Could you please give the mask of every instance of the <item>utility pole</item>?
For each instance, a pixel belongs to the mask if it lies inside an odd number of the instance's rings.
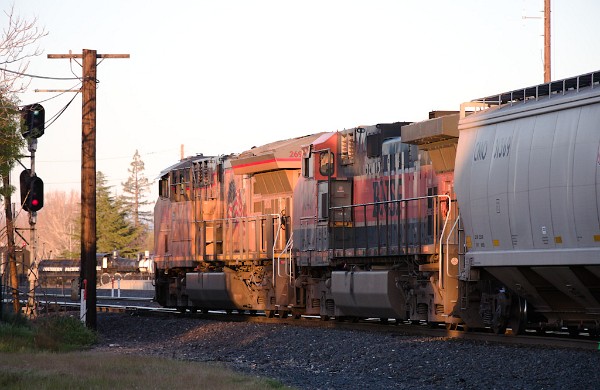
[[[548,83],[552,81],[551,70],[551,0],[544,0],[544,14],[543,18],[544,22],[544,62],[543,66],[544,70],[544,83]],[[523,16],[522,19],[542,19],[542,17],[533,17]]]
[[[547,83],[551,82],[552,77],[551,76],[551,19],[550,0],[544,0],[544,82]]]
[[[97,325],[96,306],[96,267],[97,263],[96,256],[96,87],[97,81],[96,76],[97,58],[130,58],[129,54],[99,54],[94,50],[84,49],[82,54],[49,54],[48,59],[68,59],[79,58],[83,60],[82,94],[82,146],[81,179],[81,277],[82,298],[84,296],[85,311],[82,310],[85,322],[88,328],[96,329]]]

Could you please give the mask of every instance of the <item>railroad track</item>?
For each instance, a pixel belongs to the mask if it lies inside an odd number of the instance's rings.
[[[388,323],[383,323],[378,319],[371,319],[355,322],[344,322],[332,320],[323,320],[319,317],[303,316],[298,319],[290,318],[269,318],[262,312],[251,314],[236,312],[213,310],[204,313],[180,312],[175,309],[162,308],[149,297],[124,297],[98,296],[97,308],[98,312],[113,312],[139,316],[181,316],[194,317],[216,321],[237,322],[246,322],[322,328],[332,328],[373,332],[388,333],[400,336],[408,335],[441,338],[468,340],[481,343],[493,343],[528,346],[576,349],[587,350],[600,350],[600,340],[588,336],[582,335],[575,337],[569,336],[568,332],[549,332],[542,334],[531,332],[517,336],[509,334],[499,335],[484,330],[475,331],[450,330],[440,327],[431,327],[425,324],[396,323],[392,321]],[[70,300],[70,296],[58,294],[37,295],[39,302],[46,311],[71,311],[79,310],[80,304]]]

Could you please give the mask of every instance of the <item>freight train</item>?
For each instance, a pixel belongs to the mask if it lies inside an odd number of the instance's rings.
[[[269,316],[312,315],[339,320],[375,319],[422,322],[454,328],[490,328],[497,333],[521,333],[528,327],[540,330],[567,327],[572,334],[584,330],[598,334],[600,309],[600,71],[466,102],[455,112],[432,112],[429,119],[418,123],[403,122],[365,126],[278,141],[232,155],[188,157],[161,172],[155,214],[155,272],[156,300],[163,306],[187,310],[263,311]]]

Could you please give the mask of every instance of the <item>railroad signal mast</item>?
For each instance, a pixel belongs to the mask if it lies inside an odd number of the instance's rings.
[[[37,310],[35,298],[35,285],[37,278],[37,269],[38,265],[37,252],[37,239],[35,226],[37,219],[37,212],[44,206],[44,189],[43,180],[36,175],[35,168],[35,153],[37,149],[37,138],[41,137],[44,133],[45,127],[45,111],[42,105],[37,103],[24,106],[21,111],[21,133],[28,143],[28,149],[30,153],[31,169],[26,169],[21,172],[20,177],[21,208],[29,213],[31,253],[31,259],[30,270],[28,275],[29,283],[27,314],[33,317],[37,316]]]

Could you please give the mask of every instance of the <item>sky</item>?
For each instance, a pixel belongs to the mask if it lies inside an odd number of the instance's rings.
[[[145,163],[145,176],[154,181],[162,170],[179,161],[182,147],[186,156],[198,154],[213,155],[236,153],[274,141],[320,132],[388,122],[426,120],[430,110],[458,110],[462,102],[543,82],[543,0],[362,0],[310,0],[298,1],[276,0],[102,0],[0,0],[4,12],[13,4],[15,14],[44,28],[49,34],[38,43],[44,54],[31,59],[27,74],[64,79],[81,76],[80,62],[48,58],[47,54],[81,54],[84,49],[96,50],[98,54],[130,54],[130,59],[100,59],[97,71],[97,169],[105,174],[115,194],[121,193],[136,149]],[[600,69],[599,26],[600,3],[596,0],[552,0],[552,79],[560,79]],[[44,181],[46,191],[80,191],[81,143],[81,94],[38,140],[35,171]],[[22,104],[43,102],[47,119],[57,114],[73,98],[74,93],[33,92],[38,90],[78,88],[78,81],[32,78],[27,92],[18,96]],[[157,196],[156,183],[148,199],[153,202]],[[22,168],[18,166],[12,179],[15,183]],[[8,19],[0,13],[3,29]],[[21,160],[29,168],[28,158]]]

